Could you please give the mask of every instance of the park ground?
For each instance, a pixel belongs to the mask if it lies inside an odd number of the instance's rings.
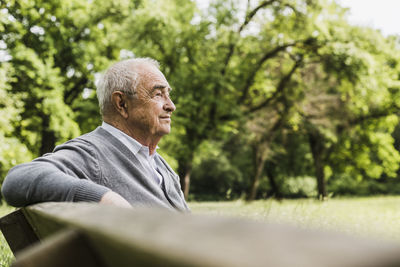
[[[193,214],[204,214],[216,216],[227,216],[240,217],[265,222],[275,222],[294,225],[300,227],[318,229],[341,232],[352,235],[355,235],[377,239],[382,239],[396,242],[400,242],[400,228],[398,224],[400,220],[400,196],[381,196],[379,197],[353,198],[339,198],[329,199],[323,202],[311,199],[301,199],[277,201],[275,200],[260,200],[249,203],[240,200],[225,202],[192,202],[188,204],[192,210]],[[2,235],[0,237],[0,267],[8,267],[13,259],[12,255]],[[2,205],[0,208],[0,217],[14,210],[8,206]]]

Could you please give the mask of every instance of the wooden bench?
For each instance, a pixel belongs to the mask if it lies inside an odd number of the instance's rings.
[[[153,209],[125,209],[102,205],[83,203],[42,203],[22,209],[1,219],[0,227],[16,256],[16,260],[13,266],[75,266],[125,267],[138,266],[231,266],[314,267],[400,266],[400,244],[353,237],[342,234],[301,229],[290,226],[257,222],[243,219],[184,214]]]

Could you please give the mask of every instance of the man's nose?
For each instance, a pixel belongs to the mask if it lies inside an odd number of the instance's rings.
[[[171,112],[175,111],[176,108],[172,100],[168,97],[165,104],[164,105],[164,110],[167,110],[165,111]]]

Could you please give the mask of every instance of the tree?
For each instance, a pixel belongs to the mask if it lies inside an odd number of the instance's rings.
[[[180,140],[171,146],[178,162],[178,171],[182,181],[182,187],[187,197],[189,190],[190,176],[194,154],[201,143],[210,138],[222,138],[231,132],[237,125],[239,118],[268,106],[290,81],[291,74],[295,72],[300,63],[296,56],[297,50],[312,50],[315,45],[311,20],[319,14],[320,7],[316,1],[256,1],[243,5],[244,1],[213,1],[206,10],[197,9],[194,2],[172,0],[147,2],[126,22],[129,28],[135,23],[135,30],[127,32],[127,49],[139,56],[150,56],[160,60],[164,71],[174,89],[174,100],[177,107],[174,129],[175,140]]]
[[[88,128],[87,123],[94,120],[88,120],[92,115],[93,105],[95,98],[91,95],[81,95],[94,89],[94,74],[109,64],[110,59],[116,59],[119,55],[117,36],[114,30],[118,23],[128,15],[132,5],[127,1],[43,1],[18,1],[10,0],[1,3],[4,25],[4,30],[0,34],[0,40],[4,45],[9,56],[9,62],[15,70],[10,83],[14,93],[20,94],[23,105],[20,112],[21,120],[14,122],[15,128],[14,133],[36,156],[51,151],[56,144],[76,136],[80,133],[80,128],[76,121],[77,117],[82,128]],[[95,122],[100,121],[100,117],[97,113]],[[90,103],[85,105],[80,104],[83,102]]]
[[[319,195],[322,199],[327,196],[325,185],[326,171],[331,175],[344,172],[360,179],[364,176],[378,178],[385,175],[394,177],[400,162],[399,154],[393,146],[393,139],[391,135],[397,122],[398,100],[400,87],[395,66],[397,65],[399,52],[393,39],[384,37],[378,32],[372,29],[347,26],[330,30],[330,41],[319,52],[323,69],[318,69],[307,73],[309,79],[304,79],[308,91],[305,95],[300,113],[302,117],[302,127],[309,138],[310,149],[313,155],[315,174],[317,178]]]
[[[383,174],[393,176],[398,166],[398,154],[394,149],[391,133],[396,122],[394,115],[398,109],[397,101],[399,88],[397,84],[396,66],[399,52],[393,39],[386,39],[378,32],[370,29],[350,26],[340,14],[344,11],[333,3],[327,6],[321,16],[326,14],[327,20],[318,20],[318,27],[310,28],[316,31],[314,40],[307,46],[293,47],[287,55],[287,62],[293,61],[292,65],[284,63],[285,57],[280,58],[281,68],[277,75],[281,78],[270,95],[260,95],[259,90],[253,90],[258,94],[248,99],[253,101],[249,110],[257,116],[259,131],[251,130],[256,134],[252,140],[255,153],[255,174],[248,199],[252,199],[256,196],[257,187],[266,160],[271,157],[266,154],[272,145],[277,145],[278,140],[273,138],[274,132],[282,133],[285,128],[306,136],[310,147],[318,189],[319,196],[323,198],[327,195],[325,184],[325,169],[333,170],[329,167],[330,157],[335,157],[335,162],[347,166],[346,170],[337,168],[334,171],[349,171],[349,163],[354,162],[355,176],[364,175],[377,178]],[[337,156],[337,144],[348,139],[357,128],[358,135],[364,135],[363,139],[353,137],[352,144],[356,139],[365,150],[361,153],[356,147],[344,160]],[[278,122],[271,133],[271,128],[267,126],[271,121],[271,109],[278,112],[274,119]],[[258,80],[263,87],[271,86],[271,72],[268,78]],[[381,137],[377,143],[376,135]],[[258,109],[262,112],[254,113]],[[271,184],[276,183],[271,179]],[[375,150],[377,154],[370,152]]]
[[[11,65],[3,62],[0,67],[0,133],[0,185],[7,172],[13,165],[24,162],[31,159],[31,154],[27,147],[16,138],[12,136],[13,129],[11,121],[19,118],[18,112],[22,105],[22,103],[19,96],[11,93],[10,82],[12,76],[13,70]]]

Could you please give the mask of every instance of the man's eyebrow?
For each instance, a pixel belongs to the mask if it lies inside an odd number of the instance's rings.
[[[154,87],[153,85],[153,89],[152,87],[153,91],[154,91],[158,89],[162,89],[167,88],[168,89],[168,93],[169,92],[173,89],[164,85],[155,85]]]

